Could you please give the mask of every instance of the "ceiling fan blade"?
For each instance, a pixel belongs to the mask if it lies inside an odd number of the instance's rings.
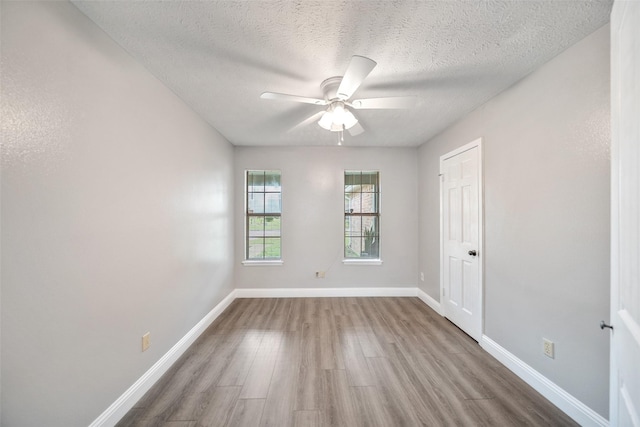
[[[364,129],[359,122],[347,130],[351,136],[356,136],[364,132]]]
[[[327,101],[323,99],[311,98],[285,94],[268,92],[265,92],[260,95],[260,98],[265,99],[303,103],[318,105],[327,105]]]
[[[368,58],[362,56],[354,55],[351,60],[347,69],[343,77],[337,92],[337,96],[345,100],[350,98],[360,86],[365,79],[377,64],[376,62]]]
[[[355,100],[351,102],[351,106],[355,109],[405,109],[414,108],[417,104],[418,98],[414,96],[406,96],[402,97],[395,97],[373,98]]]
[[[315,113],[311,116],[294,126],[287,131],[288,132],[293,132],[303,127],[315,122],[319,120],[320,118],[325,112],[324,110]]]

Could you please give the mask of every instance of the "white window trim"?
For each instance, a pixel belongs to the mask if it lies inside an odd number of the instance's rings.
[[[242,261],[242,265],[245,266],[251,267],[256,266],[279,266],[283,265],[283,261],[281,259],[277,260],[246,260]]]
[[[343,264],[348,265],[382,265],[383,263],[384,262],[380,259],[343,259]]]

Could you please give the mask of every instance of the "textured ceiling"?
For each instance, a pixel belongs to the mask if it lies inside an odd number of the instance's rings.
[[[366,132],[354,138],[345,133],[345,144],[353,146],[416,146],[422,144],[473,109],[508,87],[568,47],[608,22],[612,0],[528,1],[354,1],[227,0],[217,1],[73,1],[75,5],[235,145],[334,145],[338,134],[321,129],[316,122],[290,132],[293,126],[318,111],[318,106],[259,99],[263,90],[322,98],[320,83],[326,78],[343,74],[353,54],[363,55],[379,63],[353,98],[411,95],[419,96],[418,106],[411,110],[360,110],[355,112]]]

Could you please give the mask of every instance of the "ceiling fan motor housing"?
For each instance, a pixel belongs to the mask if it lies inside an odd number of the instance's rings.
[[[343,77],[341,76],[335,76],[327,79],[323,81],[320,85],[324,95],[324,98],[328,101],[336,100],[339,99],[337,93],[338,89]]]

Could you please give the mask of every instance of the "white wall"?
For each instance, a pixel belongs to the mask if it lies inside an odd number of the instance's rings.
[[[233,289],[232,146],[68,2],[2,2],[2,411],[2,426],[87,426]],[[152,347],[142,354],[141,335],[150,330]]]
[[[425,144],[419,149],[420,237],[420,269],[426,276],[420,287],[435,299],[439,300],[439,215],[438,160],[441,155],[481,136],[484,144],[485,250],[481,255],[485,265],[485,334],[516,356],[606,418],[608,411],[608,359],[609,335],[598,328],[599,320],[609,318],[609,143],[609,28],[603,27],[549,62],[517,84],[474,111],[462,120]],[[552,360],[542,355],[542,336],[556,342],[556,358]]]
[[[244,170],[276,169],[282,171],[282,248],[284,265],[276,267],[270,266],[250,267],[240,264],[244,258],[244,224],[241,219],[236,222],[235,276],[237,288],[302,288],[325,287],[396,287],[416,285],[417,257],[417,149],[413,148],[355,148],[333,146],[329,147],[279,147],[257,148],[235,147],[235,210],[237,219],[244,218]],[[381,266],[363,266],[343,265],[344,172],[348,170],[379,170],[381,182]],[[315,279],[315,271],[326,271],[326,279]]]

